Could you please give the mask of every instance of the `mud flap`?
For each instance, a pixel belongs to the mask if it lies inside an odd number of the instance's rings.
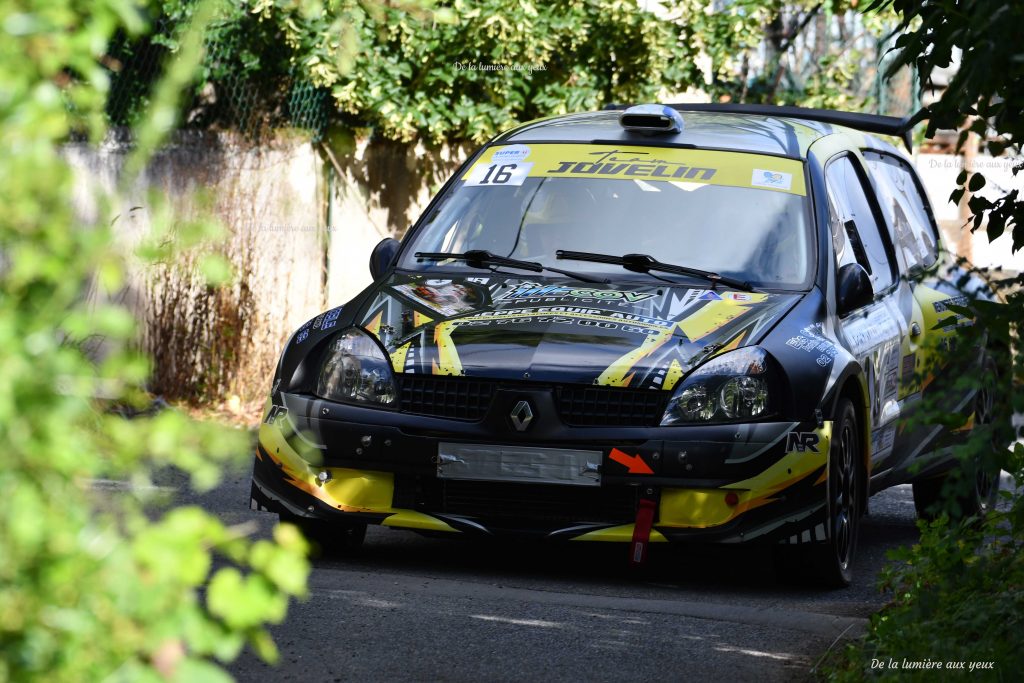
[[[630,549],[630,565],[637,567],[643,565],[647,558],[651,532],[656,506],[655,500],[641,498],[639,502]]]

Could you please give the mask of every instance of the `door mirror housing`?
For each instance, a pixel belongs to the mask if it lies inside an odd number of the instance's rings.
[[[839,269],[837,284],[837,311],[840,318],[848,313],[871,303],[874,298],[873,288],[868,274],[864,267],[857,263],[848,263]]]
[[[375,246],[371,253],[369,261],[369,267],[371,275],[374,281],[379,279],[393,266],[400,247],[400,242],[393,238],[385,238]]]

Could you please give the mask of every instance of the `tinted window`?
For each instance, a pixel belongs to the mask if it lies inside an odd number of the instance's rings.
[[[931,266],[937,258],[937,247],[933,225],[926,203],[915,181],[912,170],[902,161],[892,156],[866,152],[865,159],[875,181],[879,203],[888,225],[893,242],[903,252],[908,268]]]
[[[894,281],[893,268],[879,227],[860,178],[850,158],[844,157],[830,163],[826,170],[826,182],[831,204],[840,222],[847,227],[846,236],[853,252],[869,274],[875,293],[886,290]]]

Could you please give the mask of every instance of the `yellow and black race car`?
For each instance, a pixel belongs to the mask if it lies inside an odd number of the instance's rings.
[[[941,429],[909,426],[905,419],[924,392],[949,390],[929,373],[967,319],[952,312],[970,296],[987,296],[984,285],[947,267],[930,207],[914,168],[896,148],[869,133],[907,135],[908,120],[797,108],[726,105],[643,105],[537,121],[498,136],[477,152],[447,183],[402,241],[384,240],[370,258],[374,283],[353,300],[316,317],[296,332],[282,354],[259,434],[251,503],[300,524],[321,543],[359,543],[368,524],[451,534],[528,534],[552,539],[623,542],[640,562],[650,543],[679,541],[764,542],[788,546],[810,559],[826,583],[846,585],[868,495],[913,478],[920,508],[934,502],[943,473],[953,466]],[[991,414],[991,394],[949,395],[949,410],[963,416],[963,428]],[[991,505],[998,479],[981,477],[973,505]]]

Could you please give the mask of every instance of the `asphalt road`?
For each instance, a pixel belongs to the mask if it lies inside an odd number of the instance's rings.
[[[315,561],[308,600],[291,605],[287,621],[272,630],[282,656],[274,668],[246,653],[229,668],[240,681],[476,681],[806,680],[827,650],[864,629],[867,617],[886,601],[875,586],[888,549],[917,540],[910,486],[900,486],[873,497],[862,528],[854,586],[837,591],[810,587],[775,573],[767,550],[737,547],[653,547],[648,566],[639,572],[628,567],[625,546],[606,544],[528,544],[500,545],[432,537],[371,526],[364,547],[354,554]],[[199,497],[179,488],[178,503],[199,503],[229,523],[255,521],[266,535],[277,517],[248,510],[249,474],[247,470],[230,474],[217,490]]]

